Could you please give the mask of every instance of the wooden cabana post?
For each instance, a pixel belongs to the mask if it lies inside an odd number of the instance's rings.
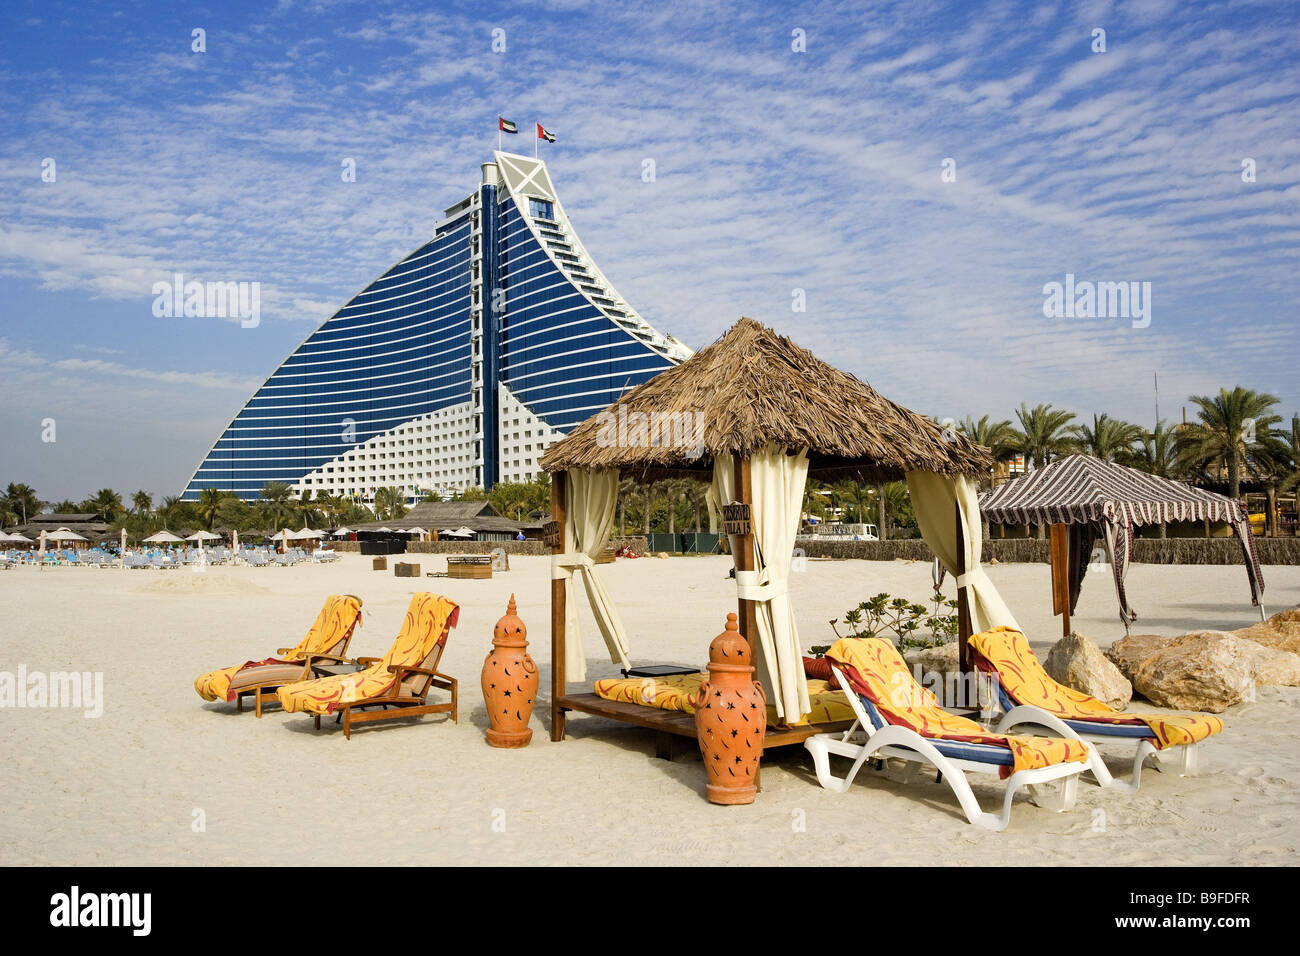
[[[560,704],[566,693],[565,669],[566,665],[565,655],[567,600],[565,579],[553,578],[551,582],[551,655],[552,677],[552,717],[551,740],[560,742],[565,736],[565,711]],[[551,519],[558,528],[558,537],[552,539],[551,550],[554,555],[563,554],[565,545],[565,535],[567,474],[563,470],[552,474],[551,491],[552,496]]]
[[[972,632],[967,588],[958,584],[957,590],[958,648],[959,672],[963,687],[967,687],[970,674],[972,670],[969,653],[969,642]],[[956,505],[955,521],[956,541],[956,577],[958,581],[966,573],[964,528],[960,504]]]
[[[755,601],[739,597],[737,607],[739,631],[749,644],[751,660],[757,660],[758,636]],[[737,456],[734,467],[737,503],[752,508],[753,501],[750,460],[748,456]],[[737,552],[733,557],[736,573],[756,570],[753,551],[752,513],[749,532],[738,536]]]
[[[1071,589],[1069,577],[1070,557],[1070,535],[1069,526],[1064,523],[1054,523],[1050,529],[1050,545],[1049,556],[1050,562],[1053,605],[1053,613],[1062,615],[1062,637],[1069,637],[1071,630]]]

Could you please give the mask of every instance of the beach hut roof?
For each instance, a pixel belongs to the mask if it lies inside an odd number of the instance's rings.
[[[626,475],[641,478],[700,471],[710,467],[713,456],[720,453],[748,455],[772,443],[787,449],[809,448],[810,472],[820,477],[847,477],[870,481],[900,480],[912,469],[952,476],[984,474],[992,468],[990,452],[961,434],[883,397],[866,383],[830,365],[751,318],[742,318],[724,335],[686,361],[627,391],[614,405],[577,426],[568,436],[551,446],[539,463],[550,473],[575,467],[620,469]],[[678,429],[686,440],[668,440],[654,425]],[[641,431],[637,422],[648,422],[650,427]]]
[[[1237,522],[1242,515],[1238,504],[1229,497],[1091,456],[1071,455],[1007,481],[981,500],[981,516],[995,524],[1063,524],[1114,521],[1123,524],[1143,525],[1177,521]]]

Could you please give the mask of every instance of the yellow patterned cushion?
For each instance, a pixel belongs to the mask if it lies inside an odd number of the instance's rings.
[[[594,681],[594,692],[600,697],[613,701],[632,703],[691,714],[695,712],[694,700],[698,695],[700,687],[708,678],[707,672],[656,678],[613,678]],[[827,681],[808,680],[811,711],[799,724],[818,723],[853,720],[853,711],[842,691],[829,691]],[[768,705],[768,725],[777,723],[775,707]]]
[[[449,629],[457,624],[459,608],[451,599],[425,592],[414,595],[406,613],[400,634],[380,661],[359,672],[284,685],[276,692],[285,712],[305,712],[322,715],[333,713],[340,703],[351,703],[375,697],[390,690],[395,679],[392,666],[421,666],[432,653],[437,645],[445,641]]]
[[[1058,683],[1048,675],[1021,632],[1013,628],[1002,626],[971,636],[970,645],[996,673],[1007,694],[1015,703],[1038,707],[1066,720],[1125,725],[1145,724],[1152,731],[1158,749],[1198,742],[1222,731],[1224,722],[1215,716],[1196,714],[1149,715],[1116,711],[1098,699]]]
[[[942,710],[932,692],[918,684],[893,644],[883,638],[839,639],[825,655],[839,664],[854,691],[867,698],[890,724],[907,727],[924,737],[1006,746],[1013,756],[1013,766],[1003,770],[1012,772],[1046,767],[1068,762],[1085,763],[1088,758],[1087,744],[1074,740],[989,733],[975,721]]]
[[[243,672],[239,683],[242,687],[259,683],[259,675],[247,673],[266,666],[304,660],[312,654],[338,653],[355,626],[360,623],[362,602],[353,595],[330,595],[326,600],[314,623],[301,641],[281,658],[267,658],[213,671],[196,678],[194,685],[199,696],[208,701],[224,700],[233,702],[240,688],[231,689],[236,677]],[[274,674],[268,672],[267,680],[277,679],[283,674],[281,669]]]

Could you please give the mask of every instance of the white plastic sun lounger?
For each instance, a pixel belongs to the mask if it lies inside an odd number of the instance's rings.
[[[1002,767],[1012,765],[1011,752],[999,746],[925,737],[906,727],[888,724],[872,704],[855,693],[841,671],[832,664],[832,669],[857,717],[853,726],[843,733],[819,734],[803,742],[813,757],[817,778],[822,787],[837,792],[846,792],[864,763],[871,758],[883,762],[894,758],[905,762],[904,782],[909,781],[918,764],[932,764],[954,792],[970,824],[999,832],[1008,826],[1015,793],[1022,787],[1031,787],[1031,800],[1040,807],[1060,812],[1074,808],[1079,776],[1089,765],[1082,763],[1067,763],[1015,772],[1006,781],[1001,814],[982,812],[965,773],[999,774]],[[836,777],[830,771],[831,754],[852,759],[852,767],[844,777]]]
[[[1195,776],[1198,771],[1198,745],[1194,743],[1171,748],[1165,751],[1158,750],[1154,744],[1155,736],[1147,726],[1109,724],[1091,721],[1066,720],[1039,707],[1030,705],[1015,705],[998,681],[993,681],[1000,703],[1005,712],[998,723],[998,733],[1006,733],[1017,727],[1038,727],[1061,737],[1077,740],[1088,746],[1089,754],[1087,766],[1100,786],[1128,794],[1136,793],[1140,787],[1142,769],[1148,757],[1154,757],[1154,767],[1162,773],[1174,768],[1180,777]],[[1094,744],[1099,743],[1122,743],[1136,740],[1137,746],[1128,780],[1115,779]]]

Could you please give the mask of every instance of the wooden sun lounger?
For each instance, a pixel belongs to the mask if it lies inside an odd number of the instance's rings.
[[[346,740],[350,738],[352,724],[404,718],[436,713],[448,713],[454,723],[458,723],[458,683],[456,679],[437,671],[437,667],[445,645],[440,642],[420,666],[392,665],[388,670],[397,677],[390,690],[383,694],[353,702],[340,701],[336,713],[341,717]],[[427,699],[431,686],[450,691],[450,702],[430,704]],[[383,658],[361,657],[356,660],[356,664],[366,667],[379,663]],[[320,715],[314,715],[314,727],[320,729]]]

